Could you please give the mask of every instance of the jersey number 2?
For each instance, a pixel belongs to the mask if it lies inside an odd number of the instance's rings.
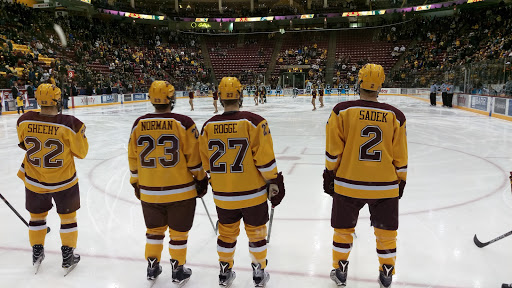
[[[374,150],[373,152],[368,152],[382,142],[383,133],[381,129],[377,126],[373,126],[369,125],[371,126],[367,126],[361,130],[361,137],[373,137],[360,146],[359,161],[374,161],[379,162],[381,161],[382,151],[378,150]]]
[[[209,157],[210,171],[212,173],[227,173],[227,164],[224,162],[215,163],[226,153],[226,145],[222,140],[218,139],[213,139],[208,142],[208,148],[210,151],[217,148],[215,152]],[[238,153],[234,161],[230,166],[230,173],[239,173],[243,172],[243,162],[249,145],[247,138],[229,138],[227,140],[229,149],[236,149],[237,145],[239,148]]]

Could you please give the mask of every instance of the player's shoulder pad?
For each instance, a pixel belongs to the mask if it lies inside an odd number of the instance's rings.
[[[247,111],[241,111],[235,114],[236,116],[237,114],[238,119],[244,119],[248,121],[254,125],[255,126],[257,126],[265,120],[263,117],[257,114]]]
[[[338,103],[333,109],[333,112],[337,115],[339,115],[340,112],[350,108],[352,107],[359,106],[359,103],[356,101],[358,100],[352,100],[350,101],[346,101]]]
[[[178,122],[187,130],[191,127],[195,125],[195,122],[188,116],[180,114],[175,113],[171,113],[172,118],[173,118]]]
[[[36,115],[38,115],[38,113],[33,111],[28,111],[18,118],[17,122],[17,126],[19,126],[23,121],[30,120],[35,120]]]
[[[68,127],[76,133],[78,133],[83,126],[85,124],[77,118],[71,115],[64,115],[60,114],[61,118],[59,122],[64,125]]]
[[[400,127],[401,126],[406,122],[406,118],[403,112],[397,108],[389,104],[385,103],[378,103],[380,104],[384,107],[386,107],[385,111],[386,110],[389,110],[393,112],[395,114],[396,118],[400,123]]]

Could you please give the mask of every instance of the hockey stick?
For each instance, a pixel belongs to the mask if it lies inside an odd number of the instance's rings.
[[[29,224],[27,222],[17,211],[2,195],[0,192],[0,197],[4,202],[18,217],[28,228],[29,226]],[[48,234],[51,230],[50,227],[47,227],[47,232]]]
[[[482,248],[490,244],[507,237],[511,235],[512,235],[512,231],[510,231],[502,235],[487,242],[482,243],[477,237],[475,233],[474,237],[474,242],[477,247]]]
[[[267,243],[269,243],[272,229],[272,226],[274,214],[274,207],[271,208],[271,212],[270,216],[268,232]]]
[[[217,227],[216,229],[216,225],[214,225],[211,217],[209,212],[203,199],[204,198],[200,198],[202,202],[206,212],[215,234],[217,235],[218,224],[217,222]]]

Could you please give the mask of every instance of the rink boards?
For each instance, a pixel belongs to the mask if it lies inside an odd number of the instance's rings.
[[[453,100],[453,107],[506,120],[512,121],[512,99],[490,96],[455,93]],[[147,93],[119,94],[114,94],[107,95],[79,96],[74,97],[70,97],[68,104],[69,108],[120,104],[147,101],[148,97]],[[429,101],[430,89],[422,88],[382,88],[380,95],[393,96],[408,96],[425,101]],[[324,97],[334,96],[341,97],[345,95],[355,95],[354,90],[350,88],[347,92],[343,89],[324,89]],[[16,113],[16,109],[14,100],[5,100],[6,97],[2,97],[3,110],[2,112],[7,114]],[[293,96],[293,89],[283,89],[282,91],[278,90],[270,90],[266,97]],[[26,105],[25,110],[29,110],[38,109],[34,99],[28,99],[25,92],[24,95]],[[181,98],[188,97],[188,91],[176,91],[176,97]],[[296,96],[312,96],[304,89],[298,89],[299,94]],[[200,93],[195,93],[195,98],[200,98],[211,97],[211,95],[201,96]],[[441,93],[437,93],[437,100],[438,104],[442,104]],[[254,96],[244,89],[244,97],[250,97]],[[340,101],[347,101],[342,99]]]

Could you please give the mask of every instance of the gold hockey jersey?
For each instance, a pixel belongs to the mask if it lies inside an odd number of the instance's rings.
[[[141,201],[152,203],[164,203],[175,202],[195,198],[197,194],[194,178],[201,181],[206,175],[202,167],[199,153],[198,140],[198,133],[195,123],[190,117],[173,113],[151,113],[138,118],[133,125],[128,147],[128,157],[131,176],[130,182],[139,184]]]
[[[277,169],[273,147],[273,143],[267,121],[259,115],[249,112],[232,111],[212,117],[203,126],[200,138],[200,149],[203,166],[210,176],[214,200],[217,206],[224,209],[239,209],[259,205],[267,200],[267,181],[277,178]]]
[[[85,133],[86,127],[82,122],[73,116],[60,114],[55,116],[50,116],[42,115],[38,112],[29,111],[19,118],[17,124],[17,131],[19,142],[23,144],[27,151],[20,169],[17,176],[25,182],[26,189],[38,193],[51,193],[61,191],[69,188],[78,183],[74,160],[73,156],[82,159],[88,154],[88,143]]]
[[[406,181],[407,173],[407,163],[408,159],[406,133],[406,118],[400,110],[388,104],[361,100],[342,102],[337,104],[332,111],[326,127],[326,159],[325,163],[326,169],[335,171],[335,192],[339,194],[354,198],[367,199],[377,199],[398,197],[399,193],[398,185],[400,181]]]

